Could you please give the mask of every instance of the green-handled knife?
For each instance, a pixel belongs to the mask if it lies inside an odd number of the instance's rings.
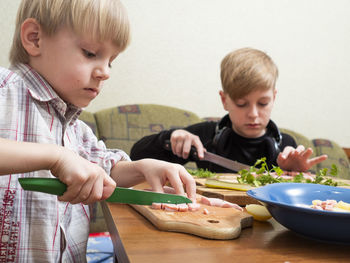
[[[131,204],[146,205],[150,205],[153,203],[170,203],[174,204],[187,203],[192,203],[191,200],[183,196],[172,194],[157,193],[155,192],[138,190],[120,187],[116,187],[114,191],[110,197],[106,199],[107,202],[111,202]],[[19,182],[24,190],[35,191],[51,194],[58,195],[62,195],[66,190],[67,186],[62,182],[58,179],[54,178],[18,178]]]

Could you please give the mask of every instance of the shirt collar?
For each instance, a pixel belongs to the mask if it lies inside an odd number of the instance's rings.
[[[65,120],[69,121],[72,123],[77,119],[82,111],[83,110],[73,105],[62,100],[47,81],[34,69],[30,65],[26,64],[18,64],[10,68],[14,71],[19,75],[20,75],[27,84],[26,86],[32,98],[38,101],[45,102],[49,102]]]

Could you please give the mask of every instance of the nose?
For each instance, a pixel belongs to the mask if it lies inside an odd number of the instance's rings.
[[[252,105],[249,109],[248,114],[249,117],[254,118],[258,117],[258,109],[256,105]]]
[[[94,68],[93,72],[93,76],[94,78],[100,80],[98,81],[103,81],[108,79],[110,75],[110,70],[108,62],[106,65],[101,65]]]

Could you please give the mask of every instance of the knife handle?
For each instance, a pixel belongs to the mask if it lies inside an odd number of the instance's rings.
[[[67,188],[66,184],[65,184],[58,179],[56,178],[18,178],[19,182],[24,190],[35,191],[45,193],[52,194],[60,196],[65,192]]]
[[[197,149],[193,146],[191,146],[191,150],[190,151],[189,156],[193,156],[191,157],[196,161],[198,161],[199,160],[198,155]],[[171,144],[170,140],[165,140],[164,146],[164,150],[165,149],[169,151],[172,151],[171,146]]]

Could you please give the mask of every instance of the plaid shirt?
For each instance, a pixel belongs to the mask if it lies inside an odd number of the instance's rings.
[[[29,173],[0,176],[0,262],[86,262],[86,249],[88,236],[90,215],[88,206],[81,204],[72,205],[65,202],[59,202],[56,196],[37,192],[24,191],[16,180],[20,177],[53,177],[49,171],[37,171]],[[108,174],[115,163],[121,160],[131,160],[123,151],[109,151],[103,143],[97,139],[89,127],[77,118],[82,110],[64,102],[41,76],[28,65],[21,64],[9,70],[0,67],[0,137],[19,141],[36,142],[63,145],[90,161],[98,164],[105,169]]]

